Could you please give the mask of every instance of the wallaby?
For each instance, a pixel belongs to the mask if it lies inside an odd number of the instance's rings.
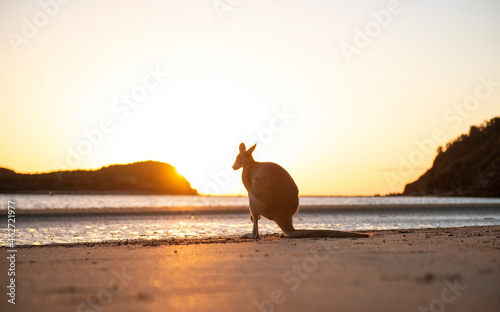
[[[239,147],[239,154],[236,159],[232,169],[237,170],[243,167],[242,180],[244,185],[248,192],[251,218],[253,225],[253,232],[242,236],[244,238],[259,238],[258,227],[258,221],[261,215],[275,222],[288,237],[295,238],[332,237],[371,237],[371,234],[358,233],[332,230],[300,230],[294,229],[292,219],[299,209],[299,190],[289,173],[283,168],[277,164],[269,162],[256,162],[253,158],[252,154],[256,147],[256,144],[247,150],[244,143],[241,143]]]

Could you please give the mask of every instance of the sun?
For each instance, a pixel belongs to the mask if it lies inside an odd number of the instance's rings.
[[[258,111],[269,110],[264,102],[252,101],[250,96],[246,91],[232,86],[201,80],[186,79],[173,82],[158,94],[152,96],[149,103],[137,112],[137,116],[131,117],[131,122],[134,126],[126,139],[122,140],[122,144],[131,146],[132,148],[123,147],[127,152],[130,158],[159,160],[173,165],[200,193],[221,194],[228,192],[239,192],[241,181],[235,178],[239,174],[230,169],[238,152],[238,146],[247,135],[260,126],[260,119],[266,119]],[[130,140],[137,142],[134,149]],[[252,105],[252,109],[248,109],[248,105]]]

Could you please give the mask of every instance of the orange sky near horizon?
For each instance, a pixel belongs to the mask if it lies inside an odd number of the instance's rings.
[[[404,185],[415,180],[431,166],[438,147],[469,131],[469,127],[500,115],[500,3],[496,1],[304,1],[230,1],[225,0],[161,1],[73,1],[63,4],[56,0],[0,2],[0,26],[2,42],[0,46],[0,147],[0,166],[20,172],[44,172],[62,169],[94,169],[112,164],[154,160],[170,163],[203,194],[247,194],[240,180],[241,172],[230,169],[242,141],[249,146],[258,143],[253,157],[258,161],[271,161],[282,165],[294,178],[302,195],[372,195],[403,191]]]

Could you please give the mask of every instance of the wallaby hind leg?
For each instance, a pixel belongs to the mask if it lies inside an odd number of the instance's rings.
[[[289,218],[275,218],[275,220],[274,220],[276,223],[287,236],[289,236],[293,234],[296,231],[293,226],[293,222],[291,217]]]

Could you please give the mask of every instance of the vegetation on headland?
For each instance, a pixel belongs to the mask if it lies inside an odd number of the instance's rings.
[[[172,166],[163,162],[151,161],[145,161],[122,165],[113,165],[94,170],[59,171],[55,172],[35,174],[20,174],[8,169],[0,168],[0,193],[52,193],[121,194],[159,194],[182,195],[198,195],[197,190],[192,188],[189,182]]]
[[[450,196],[467,196],[500,197],[500,117],[496,117],[478,126],[472,126],[468,134],[463,134],[455,140],[447,144],[445,149],[439,146],[437,155],[431,168],[416,181],[406,185],[403,195],[427,195]]]

